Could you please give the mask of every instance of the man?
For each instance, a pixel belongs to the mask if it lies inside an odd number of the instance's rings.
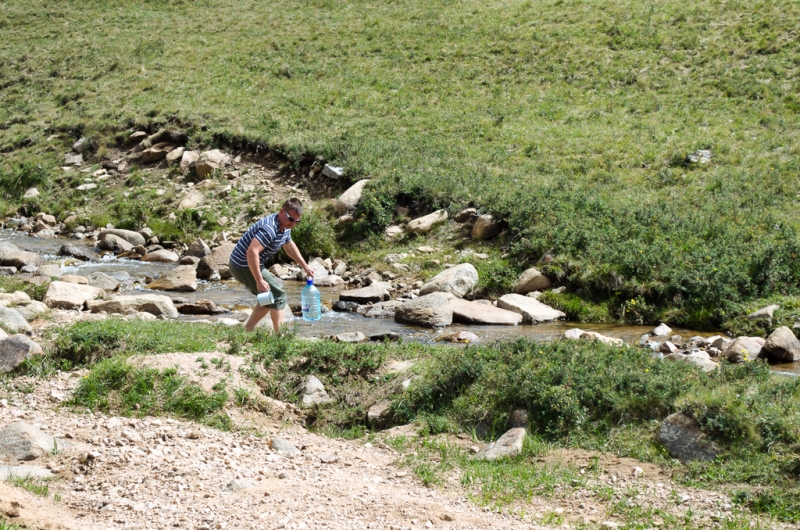
[[[256,222],[243,234],[231,254],[229,266],[233,278],[244,285],[255,295],[264,292],[271,291],[274,297],[274,302],[267,306],[256,305],[245,326],[246,330],[252,331],[261,319],[269,312],[276,334],[283,321],[283,316],[287,298],[277,279],[265,268],[265,262],[282,247],[288,256],[298,263],[309,277],[313,277],[314,271],[305,261],[291,238],[291,229],[300,221],[303,211],[303,204],[296,198],[291,198],[285,202],[279,212],[268,216]]]

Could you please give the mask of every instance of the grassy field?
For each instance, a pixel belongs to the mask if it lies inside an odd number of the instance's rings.
[[[505,243],[519,268],[552,251],[551,273],[588,299],[636,300],[643,315],[656,306],[674,308],[685,322],[719,325],[730,304],[767,296],[795,294],[800,284],[796,177],[800,166],[800,51],[797,47],[800,4],[786,0],[748,2],[608,1],[567,0],[344,2],[324,0],[259,2],[222,0],[53,3],[7,0],[0,14],[0,176],[12,205],[27,182],[51,183],[65,147],[81,134],[91,137],[90,151],[100,156],[117,132],[148,123],[174,123],[188,129],[192,146],[250,141],[269,146],[294,161],[313,153],[345,167],[350,178],[373,177],[355,229],[376,232],[392,220],[391,207],[399,201],[421,214],[442,206],[454,211],[471,203],[502,218],[511,229]],[[712,163],[694,166],[683,159],[696,149],[711,149]]]

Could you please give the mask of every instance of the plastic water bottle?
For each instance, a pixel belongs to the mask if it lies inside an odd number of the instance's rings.
[[[320,294],[318,290],[313,284],[313,279],[308,279],[301,293],[302,315],[303,319],[307,321],[318,321],[321,317]]]

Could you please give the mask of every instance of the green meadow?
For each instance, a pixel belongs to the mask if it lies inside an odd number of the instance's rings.
[[[25,186],[35,182],[46,191],[33,206],[67,210],[75,204],[51,199],[58,194],[61,157],[74,139],[87,135],[90,155],[99,157],[127,132],[147,124],[180,126],[190,134],[190,146],[264,146],[296,163],[313,154],[345,168],[348,179],[372,178],[353,228],[341,241],[369,239],[393,221],[394,204],[410,206],[414,215],[472,205],[505,221],[508,229],[498,244],[518,271],[551,252],[547,272],[585,300],[610,301],[645,321],[667,307],[677,322],[719,326],[734,305],[763,298],[796,294],[800,285],[798,187],[800,120],[800,3],[789,1],[592,1],[564,0],[343,2],[322,0],[257,2],[221,0],[56,2],[5,0],[0,13],[0,170],[6,210],[19,205]],[[702,148],[713,151],[709,164],[687,164],[686,155]]]

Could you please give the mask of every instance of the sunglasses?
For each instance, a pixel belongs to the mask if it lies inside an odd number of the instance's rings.
[[[296,224],[300,222],[300,218],[296,219],[289,215],[287,211],[284,208],[284,213],[288,219],[290,221]]]

